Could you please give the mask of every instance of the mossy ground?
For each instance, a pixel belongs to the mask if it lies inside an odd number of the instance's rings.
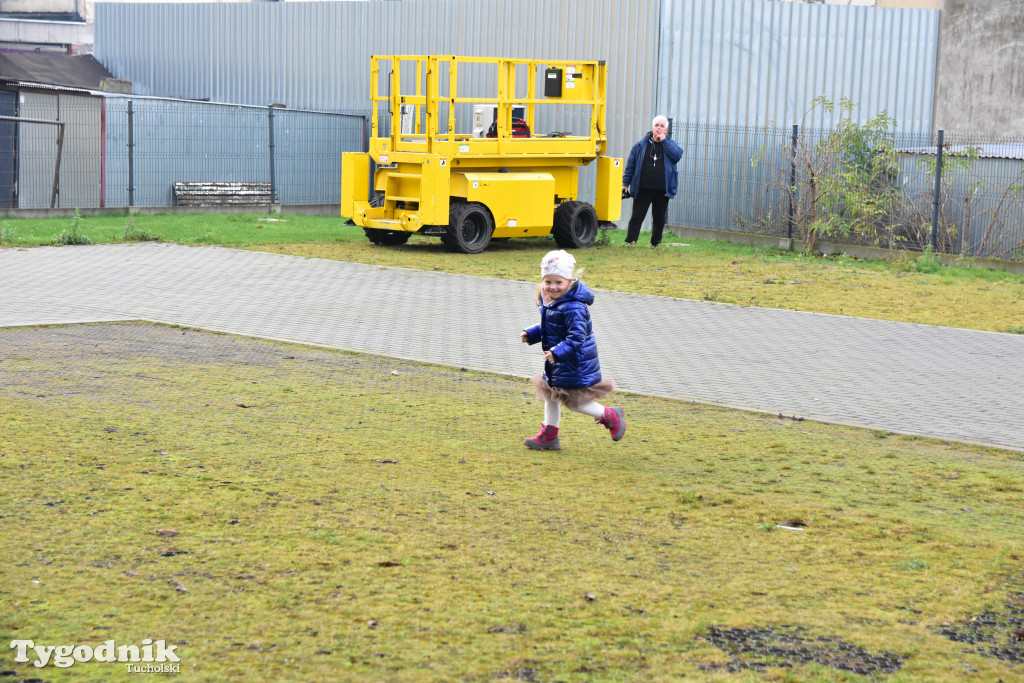
[[[709,242],[678,243],[669,236],[658,248],[622,246],[624,231],[611,231],[611,244],[573,252],[588,284],[597,288],[697,300],[1003,332],[1021,332],[1024,307],[1024,276],[977,269],[942,270],[932,273],[916,272],[913,258],[893,263],[859,261],[848,257],[826,258]],[[494,245],[482,254],[469,256],[444,252],[438,241],[416,236],[403,247],[376,247],[365,240],[317,243],[264,244],[251,248],[288,254],[531,281],[537,280],[540,260],[548,249],[556,248],[553,241],[539,238],[514,240]]]
[[[178,645],[182,680],[401,681],[490,681],[859,680],[834,660],[778,661],[757,668],[760,655],[722,648],[716,636],[729,629],[772,627],[900,657],[901,669],[875,677],[898,681],[1014,680],[1024,676],[1021,663],[990,656],[937,632],[987,611],[999,612],[1021,587],[1024,459],[1020,453],[885,434],[630,395],[615,395],[629,419],[627,437],[617,444],[587,416],[565,415],[560,452],[528,452],[521,439],[536,432],[542,409],[521,379],[152,325],[122,324],[0,329],[0,461],[5,479],[0,491],[0,637],[52,644],[138,643],[148,637]],[[0,669],[49,681],[138,679],[121,665],[91,662],[64,669],[15,664],[9,650]]]

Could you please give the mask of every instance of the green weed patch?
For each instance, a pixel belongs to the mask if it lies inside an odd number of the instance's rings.
[[[521,441],[534,433],[542,411],[526,380],[154,325],[114,324],[0,330],[0,462],[5,476],[0,491],[0,636],[51,645],[164,640],[177,648],[183,680],[420,681],[675,681],[684,676],[704,680],[858,680],[862,673],[904,681],[1012,680],[1022,675],[1021,663],[949,636],[963,631],[973,615],[1003,614],[1020,599],[1022,454],[620,394],[630,429],[619,444],[585,415],[564,416],[561,452],[529,452]],[[39,670],[5,649],[0,670],[51,681],[132,679],[124,664],[93,661]],[[984,637],[1008,645],[1013,621],[986,621]]]

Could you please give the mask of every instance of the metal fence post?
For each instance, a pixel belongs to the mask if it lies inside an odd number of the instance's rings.
[[[129,99],[127,103],[128,130],[128,140],[127,144],[128,150],[128,207],[134,206],[134,168],[133,159],[134,155],[133,150],[134,146],[133,135],[133,102]]]
[[[933,211],[930,240],[930,244],[933,254],[937,248],[937,232],[939,216],[941,192],[942,162],[942,157],[944,142],[944,130],[938,130],[935,178],[935,185]]]
[[[274,107],[271,103],[268,108],[269,155],[270,175],[270,204],[272,205],[276,203],[275,155],[274,130]]]
[[[796,161],[799,124],[793,124],[792,131],[791,166],[790,170],[789,185],[790,189],[789,196],[789,203],[787,227],[787,239],[793,240],[793,233],[796,195]]]

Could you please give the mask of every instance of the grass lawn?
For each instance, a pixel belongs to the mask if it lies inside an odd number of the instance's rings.
[[[538,402],[520,379],[143,323],[0,329],[0,545],[0,637],[46,645],[141,645],[146,638],[176,646],[181,680],[382,681],[964,681],[1024,680],[1024,454],[621,394],[630,430],[618,444],[584,415],[565,414],[559,453],[537,453],[521,446],[537,430]],[[576,253],[591,286],[671,296],[1024,333],[1024,277],[974,269],[945,269],[923,260],[882,263],[820,258],[716,243],[665,244],[657,250],[624,247],[614,231],[606,245]],[[30,220],[0,218],[0,240],[6,248],[50,243],[67,230],[99,242],[151,238],[533,281],[550,239],[510,240],[475,256],[445,253],[437,240],[414,238],[402,248],[379,248],[334,217],[194,216]],[[139,680],[123,663],[93,661],[39,669],[4,651],[0,677],[54,681]]]

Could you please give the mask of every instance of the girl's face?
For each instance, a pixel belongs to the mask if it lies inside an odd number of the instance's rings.
[[[542,290],[547,299],[553,301],[559,298],[565,294],[571,286],[573,281],[557,275],[545,275],[542,280]]]

